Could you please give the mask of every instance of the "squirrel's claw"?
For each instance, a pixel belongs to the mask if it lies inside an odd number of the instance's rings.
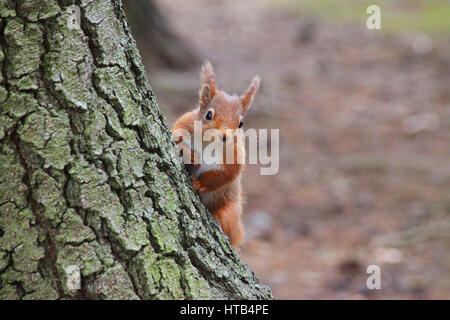
[[[198,190],[200,186],[200,184],[196,176],[192,173],[191,172],[190,177],[191,181],[193,186],[195,190]]]
[[[200,193],[205,193],[207,190],[204,186],[203,187],[197,177],[193,174],[190,175],[190,176],[194,189]]]
[[[196,180],[192,182],[193,186],[195,190],[201,192],[203,188],[198,180]]]

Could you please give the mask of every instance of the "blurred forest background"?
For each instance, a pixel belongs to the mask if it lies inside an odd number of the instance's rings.
[[[140,48],[158,103],[171,125],[179,115],[195,107],[199,85],[198,70],[202,59],[207,58],[215,65],[218,86],[231,93],[242,93],[255,73],[262,77],[262,87],[246,120],[246,128],[280,128],[280,172],[273,176],[261,176],[257,165],[247,165],[243,183],[247,198],[245,210],[247,237],[240,255],[262,281],[270,286],[278,299],[411,299],[450,298],[450,5],[449,1],[399,0],[395,1],[331,0],[312,1],[297,0],[194,0],[172,1],[124,0],[134,34]],[[379,4],[381,8],[382,30],[368,30],[366,9],[369,4]],[[381,266],[381,290],[368,290],[366,268],[373,264]]]

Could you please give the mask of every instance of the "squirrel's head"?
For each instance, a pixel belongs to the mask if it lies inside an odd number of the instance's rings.
[[[249,109],[252,103],[254,96],[259,89],[261,79],[257,76],[253,77],[250,85],[245,94],[241,96],[234,95],[230,95],[222,91],[217,89],[215,82],[215,75],[214,70],[210,62],[206,61],[202,66],[200,73],[201,85],[199,93],[199,118],[202,122],[202,126],[203,130],[216,129],[220,131],[225,142],[226,130],[228,129],[237,130],[243,126],[243,120],[246,113]]]

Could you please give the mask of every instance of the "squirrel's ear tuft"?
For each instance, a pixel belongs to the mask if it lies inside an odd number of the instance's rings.
[[[248,89],[246,93],[240,98],[243,108],[244,113],[249,109],[252,103],[254,96],[258,91],[260,86],[261,78],[258,76],[254,76]]]
[[[214,70],[210,62],[207,59],[203,64],[200,72],[201,86],[199,94],[200,102],[200,110],[204,109],[208,104],[216,93],[215,76]]]

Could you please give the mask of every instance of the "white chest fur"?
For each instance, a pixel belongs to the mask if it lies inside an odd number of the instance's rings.
[[[197,169],[195,169],[194,173],[196,177],[200,177],[203,173],[214,170],[223,170],[223,168],[221,164],[208,164],[204,162],[203,161]]]
[[[194,173],[196,177],[200,177],[203,173],[214,170],[223,170],[222,161],[223,163],[223,156],[215,151],[213,156],[212,152],[208,152],[208,148],[214,147],[214,144],[209,145],[202,142],[202,140],[196,140],[197,137],[194,137],[194,142],[192,148],[197,154],[201,156],[200,166],[196,169],[195,169]],[[220,148],[217,148],[217,151],[221,151]],[[221,146],[221,144],[218,145]]]

